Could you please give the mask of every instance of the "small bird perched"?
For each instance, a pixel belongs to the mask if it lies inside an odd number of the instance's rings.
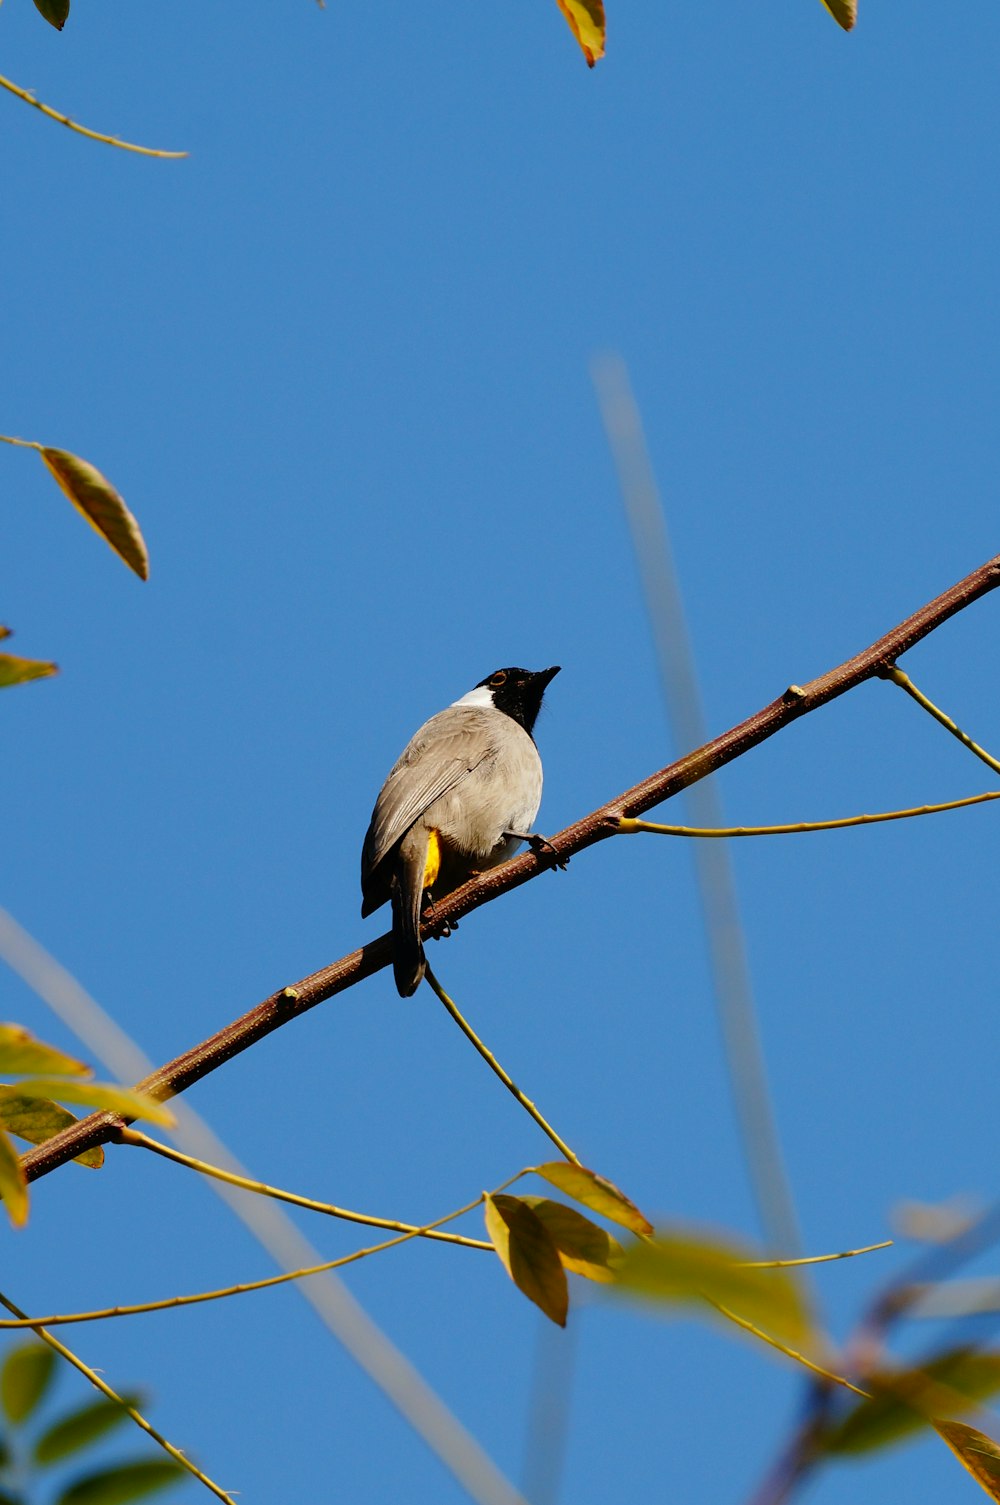
[[[360,861],[364,918],[391,898],[394,978],[400,996],[412,996],[424,976],[425,960],[419,932],[424,892],[441,898],[476,872],[494,867],[511,857],[522,842],[542,843],[529,831],[538,811],[542,789],[542,765],[532,734],[547,685],[560,669],[556,666],[536,673],[513,667],[497,670],[464,696],[420,726],[389,774],[376,801]]]

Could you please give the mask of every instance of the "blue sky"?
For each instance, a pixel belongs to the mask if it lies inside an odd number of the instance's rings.
[[[142,160],[78,138],[4,94],[0,160],[5,283],[2,431],[73,449],[106,470],[142,521],[152,561],[143,587],[73,515],[34,456],[4,448],[3,610],[19,653],[58,660],[61,677],[5,693],[5,903],[159,1061],[177,1054],[268,994],[381,932],[359,918],[359,848],[381,778],[416,725],[500,664],[562,665],[537,731],[547,777],[539,828],[559,829],[673,756],[635,562],[588,370],[595,351],[627,359],[670,520],[709,727],[716,732],[846,657],[996,552],[998,17],[993,7],[865,4],[849,38],[813,0],[758,8],[610,0],[609,57],[589,73],[551,0],[509,7],[245,6],[77,4],[60,36],[23,0],[7,0],[4,72],[89,126],[191,154],[184,163]],[[884,1238],[899,1200],[994,1195],[996,934],[993,806],[898,826],[743,845],[733,852],[774,1102],[806,1246],[817,1253]],[[606,844],[472,917],[432,959],[462,1008],[582,1156],[656,1214],[758,1234],[715,1025],[689,850],[652,838]],[[424,991],[402,1003],[385,973],[289,1027],[197,1087],[190,1099],[260,1178],[391,1217],[435,1217],[544,1155],[544,1143]],[[152,1389],[158,1423],[246,1502],[467,1498],[289,1291],[75,1332],[76,1347],[111,1379]],[[577,1316],[563,1500],[657,1493],[678,1502],[743,1501],[795,1419],[800,1379],[754,1347],[591,1300]],[[270,1274],[268,1260],[207,1190],[179,1169],[119,1152],[99,1177],[69,1167],[37,1187],[28,1231],[8,1238],[8,1294],[32,1312],[151,1298]],[[487,1256],[412,1246],[357,1267],[349,1286],[515,1482],[520,1482],[540,1321]],[[989,787],[990,775],[891,686],[876,683],[806,719],[723,774],[719,790],[733,822],[815,819],[957,797]],[[999,748],[997,599],[987,598],[907,657],[907,672],[988,747]],[[822,1478],[813,1501],[938,1501],[974,1492],[941,1445],[931,1442]],[[896,1250],[818,1276],[836,1335],[906,1255]],[[4,1014],[68,1045],[40,1002],[5,975]],[[331,1258],[364,1240],[312,1221],[306,1231]]]

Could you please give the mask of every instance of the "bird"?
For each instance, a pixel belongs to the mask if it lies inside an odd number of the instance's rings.
[[[364,842],[361,861],[362,918],[391,901],[394,980],[401,998],[412,996],[423,978],[427,965],[419,932],[425,895],[439,899],[474,874],[505,862],[525,841],[537,850],[547,843],[531,831],[542,797],[542,763],[532,735],[546,688],[560,669],[554,666],[537,672],[515,667],[497,669],[451,705],[430,718],[417,730],[392,768],[378,795]]]

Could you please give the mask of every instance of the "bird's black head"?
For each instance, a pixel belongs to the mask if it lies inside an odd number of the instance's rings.
[[[482,681],[476,688],[485,688],[491,696],[495,707],[512,718],[531,736],[546,687],[559,670],[559,665],[542,671],[534,672],[516,667],[498,669]]]

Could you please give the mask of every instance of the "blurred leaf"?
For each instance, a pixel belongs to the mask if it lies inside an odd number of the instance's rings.
[[[176,1482],[184,1473],[180,1465],[168,1460],[152,1459],[118,1465],[80,1478],[68,1487],[58,1498],[57,1505],[125,1505]]]
[[[6,1133],[0,1131],[0,1197],[5,1205],[11,1224],[16,1227],[23,1226],[27,1219],[29,1204],[26,1179],[16,1151]]]
[[[0,1072],[7,1074],[16,1074],[45,1072],[62,1075],[84,1076],[89,1075],[90,1068],[83,1063],[36,1039],[23,1027],[13,1024],[0,1024]]]
[[[653,1231],[652,1225],[623,1192],[607,1179],[584,1167],[567,1162],[556,1161],[534,1167],[535,1173],[581,1204],[640,1235],[650,1235]]]
[[[554,1243],[564,1268],[587,1278],[606,1283],[616,1279],[615,1263],[622,1259],[624,1252],[620,1244],[604,1229],[595,1224],[574,1209],[554,1200],[525,1195],[522,1200],[543,1223]]]
[[[784,1343],[799,1347],[811,1337],[812,1325],[799,1283],[789,1270],[777,1268],[748,1268],[746,1262],[761,1257],[749,1249],[708,1236],[687,1231],[662,1230],[652,1241],[638,1243],[628,1250],[619,1269],[615,1290],[654,1301],[704,1308],[704,1300],[720,1304]]]
[[[16,1495],[0,1488],[0,1505],[28,1505],[23,1496]]]
[[[934,1421],[935,1429],[982,1488],[993,1500],[1000,1501],[1000,1449],[995,1442],[984,1434],[965,1424],[958,1422]]]
[[[42,1399],[52,1379],[56,1356],[53,1350],[38,1340],[33,1339],[8,1351],[0,1371],[0,1402],[7,1417],[13,1424],[20,1424],[32,1414]]]
[[[968,1198],[957,1196],[938,1203],[924,1203],[913,1200],[903,1200],[892,1209],[892,1221],[900,1236],[913,1240],[944,1244],[960,1237],[972,1227],[981,1215],[980,1209]]]
[[[29,1077],[17,1084],[17,1091],[24,1097],[53,1097],[97,1109],[145,1119],[167,1127],[174,1124],[173,1116],[162,1103],[146,1094],[112,1084],[83,1082],[55,1077]]]
[[[35,6],[42,16],[56,29],[61,31],[68,17],[70,8],[70,0],[34,0]]]
[[[47,1099],[23,1097],[16,1087],[0,1084],[0,1125],[10,1133],[32,1144],[40,1144],[78,1121],[70,1111]],[[100,1168],[104,1161],[103,1148],[98,1145],[75,1157],[75,1162],[91,1168]]]
[[[589,68],[604,56],[606,35],[605,14],[602,0],[556,0],[584,54]]]
[[[845,31],[849,31],[854,27],[857,16],[857,0],[822,0],[822,2],[832,16]]]
[[[57,664],[47,661],[38,661],[7,654],[0,654],[0,688],[8,687],[59,673]]]
[[[137,575],[144,580],[148,578],[148,554],[138,523],[120,495],[106,478],[90,463],[69,452],[57,448],[43,447],[39,451],[46,465],[67,497]]]
[[[485,1198],[485,1221],[488,1234],[501,1260],[515,1284],[531,1300],[556,1324],[565,1326],[568,1308],[568,1288],[565,1273],[553,1240],[539,1217],[520,1198],[504,1194]]]
[[[919,1367],[867,1375],[863,1387],[872,1392],[872,1399],[859,1402],[827,1436],[823,1447],[830,1453],[861,1453],[882,1448],[899,1441],[941,1415],[960,1413],[973,1401],[1000,1391],[1000,1351],[983,1352],[964,1347],[945,1352]]]
[[[89,1445],[129,1418],[123,1406],[105,1398],[101,1398],[80,1407],[57,1421],[39,1437],[34,1448],[34,1460],[40,1465],[52,1464]],[[142,1403],[138,1395],[126,1395],[122,1397],[125,1404],[137,1407]]]

